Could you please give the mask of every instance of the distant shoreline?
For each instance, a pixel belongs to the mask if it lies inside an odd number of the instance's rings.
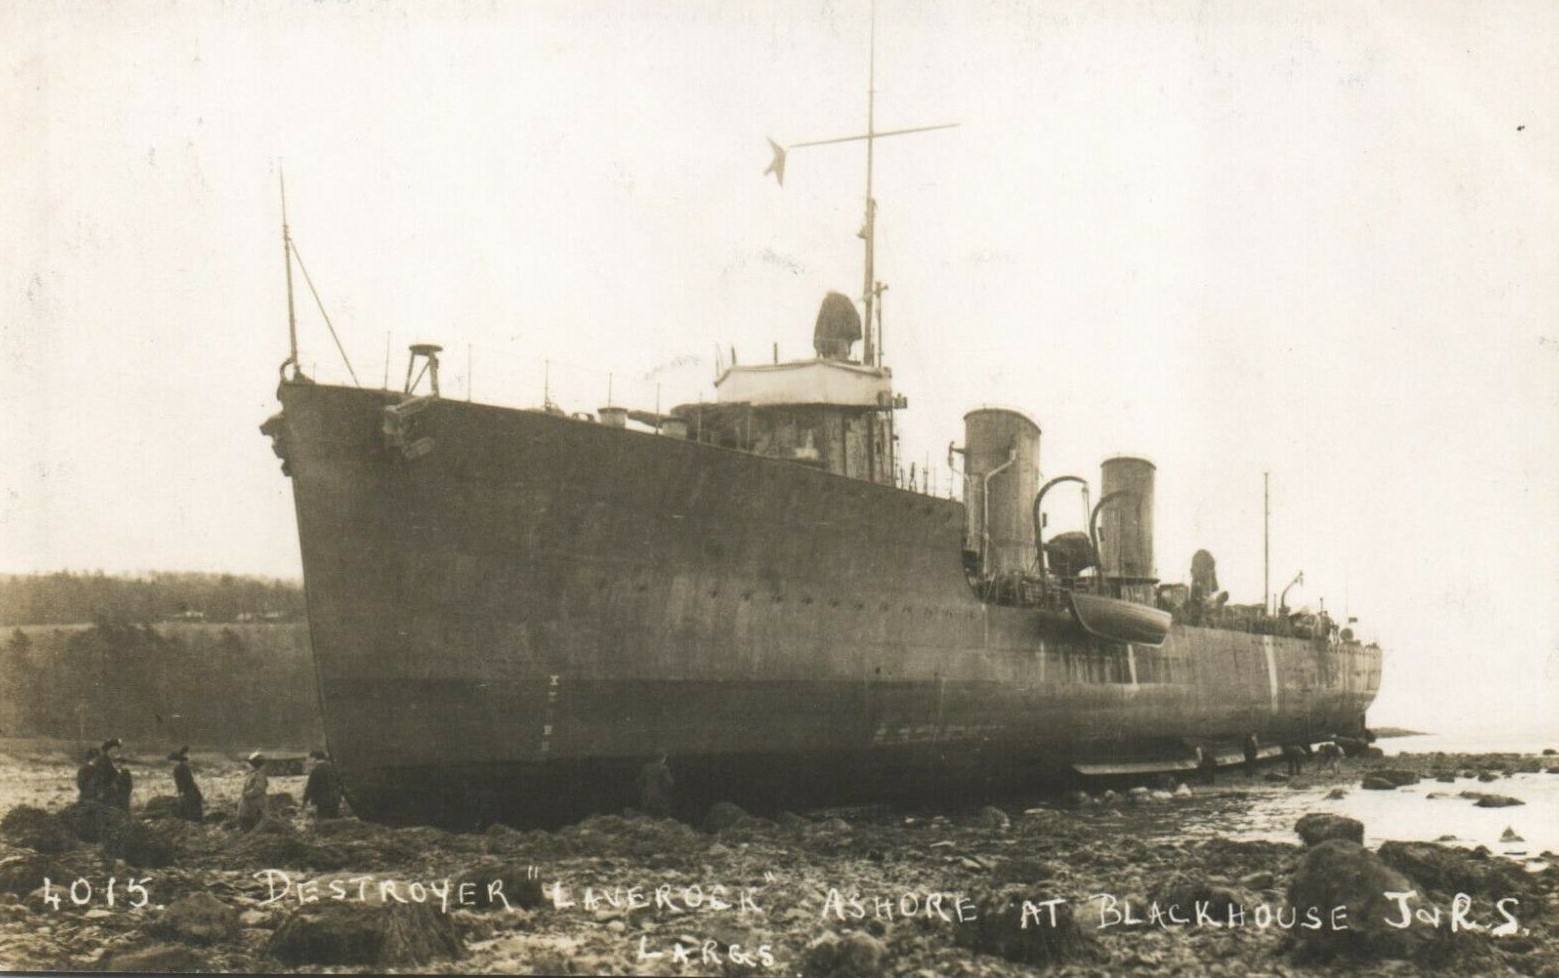
[[[1378,728],[1371,728],[1371,732],[1380,739],[1431,735],[1425,732],[1397,727],[1380,727]]]

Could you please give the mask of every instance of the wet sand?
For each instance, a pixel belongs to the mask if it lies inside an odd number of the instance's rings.
[[[1493,937],[1499,889],[1470,894],[1472,928],[1448,936],[1450,952],[1394,961],[1371,956],[1319,957],[1302,948],[1303,927],[1283,924],[1290,882],[1307,850],[1299,837],[1276,826],[1297,811],[1328,811],[1322,800],[1334,787],[1357,794],[1362,776],[1382,769],[1417,773],[1541,771],[1556,758],[1428,755],[1345,762],[1335,774],[1311,766],[1291,782],[1221,773],[1217,784],[1164,792],[1042,798],[998,809],[913,811],[883,808],[817,811],[765,821],[728,810],[710,813],[720,829],[649,818],[598,816],[553,832],[494,828],[484,833],[454,834],[426,828],[388,829],[348,819],[323,825],[281,803],[262,834],[242,836],[224,822],[235,806],[244,767],[233,758],[199,754],[194,760],[211,819],[198,827],[158,817],[142,821],[174,846],[173,866],[138,869],[84,841],[42,856],[0,832],[0,878],[18,892],[0,893],[0,966],[12,970],[178,967],[241,972],[394,971],[607,974],[1236,975],[1505,973],[1559,976],[1553,909],[1559,868],[1522,869],[1515,934]],[[335,951],[283,939],[333,905],[347,928],[394,917],[415,945],[423,928],[434,951],[371,964],[326,965]],[[17,751],[0,761],[0,810],[27,805],[57,813],[73,799],[73,765],[58,753]],[[1182,925],[1147,919],[1152,905],[1210,892],[1232,899],[1243,911],[1234,927],[1217,914]],[[224,922],[213,934],[181,925],[196,892],[210,893]],[[138,806],[172,788],[166,764],[136,765]],[[1029,939],[1052,923],[1051,908],[1072,916],[1073,943],[1037,946]],[[1518,795],[1519,777],[1553,777],[1541,773],[1435,787]],[[271,778],[271,792],[301,796],[303,778]],[[1424,904],[1450,903],[1454,894],[1425,885]],[[1367,842],[1392,838],[1390,824],[1369,824]],[[1499,859],[1464,847],[1456,859]],[[1402,805],[1439,805],[1404,795]]]

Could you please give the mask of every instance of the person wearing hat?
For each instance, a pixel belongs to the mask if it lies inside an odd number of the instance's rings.
[[[86,795],[87,799],[103,804],[114,804],[119,771],[112,753],[123,745],[118,737],[103,741],[92,764]]]
[[[240,831],[247,832],[254,828],[266,814],[268,790],[268,778],[265,772],[266,759],[260,751],[254,751],[247,759],[251,769],[244,782],[238,809],[238,824]]]
[[[313,763],[306,783],[302,801],[305,808],[311,803],[316,806],[317,816],[320,820],[338,818],[343,792],[340,777],[334,765],[325,752],[316,749],[309,754]]]
[[[198,823],[203,820],[203,796],[194,779],[188,758],[189,749],[187,745],[168,756],[168,760],[174,761],[173,778],[179,800],[176,812],[177,816],[188,821]]]

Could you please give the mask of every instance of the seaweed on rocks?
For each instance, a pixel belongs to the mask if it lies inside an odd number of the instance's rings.
[[[267,956],[290,966],[321,965],[373,966],[420,965],[439,959],[458,959],[467,953],[464,943],[450,918],[427,904],[331,903],[305,904],[292,912],[270,938],[264,950]]]
[[[1022,964],[1052,966],[1078,961],[1095,961],[1101,957],[1101,950],[1091,936],[1078,924],[1069,904],[1062,903],[1041,907],[1029,902],[1027,889],[1020,886],[1002,886],[975,897],[976,919],[959,927],[955,943],[982,953],[991,954]]]
[[[74,848],[78,843],[77,835],[55,815],[36,807],[21,805],[10,810],[0,821],[0,832],[10,841],[43,854],[58,854]]]

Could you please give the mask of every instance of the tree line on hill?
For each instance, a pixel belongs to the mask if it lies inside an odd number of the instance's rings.
[[[126,625],[167,621],[268,622],[303,620],[306,611],[302,589],[297,582],[227,574],[162,572],[139,575],[111,575],[63,571],[46,574],[0,576],[0,626],[85,624]]]
[[[0,737],[60,737],[90,743],[113,736],[125,738],[130,756],[157,755],[185,744],[230,747],[307,747],[323,741],[306,623],[213,625],[182,623],[152,625],[103,622],[86,627],[13,628],[0,641]]]

